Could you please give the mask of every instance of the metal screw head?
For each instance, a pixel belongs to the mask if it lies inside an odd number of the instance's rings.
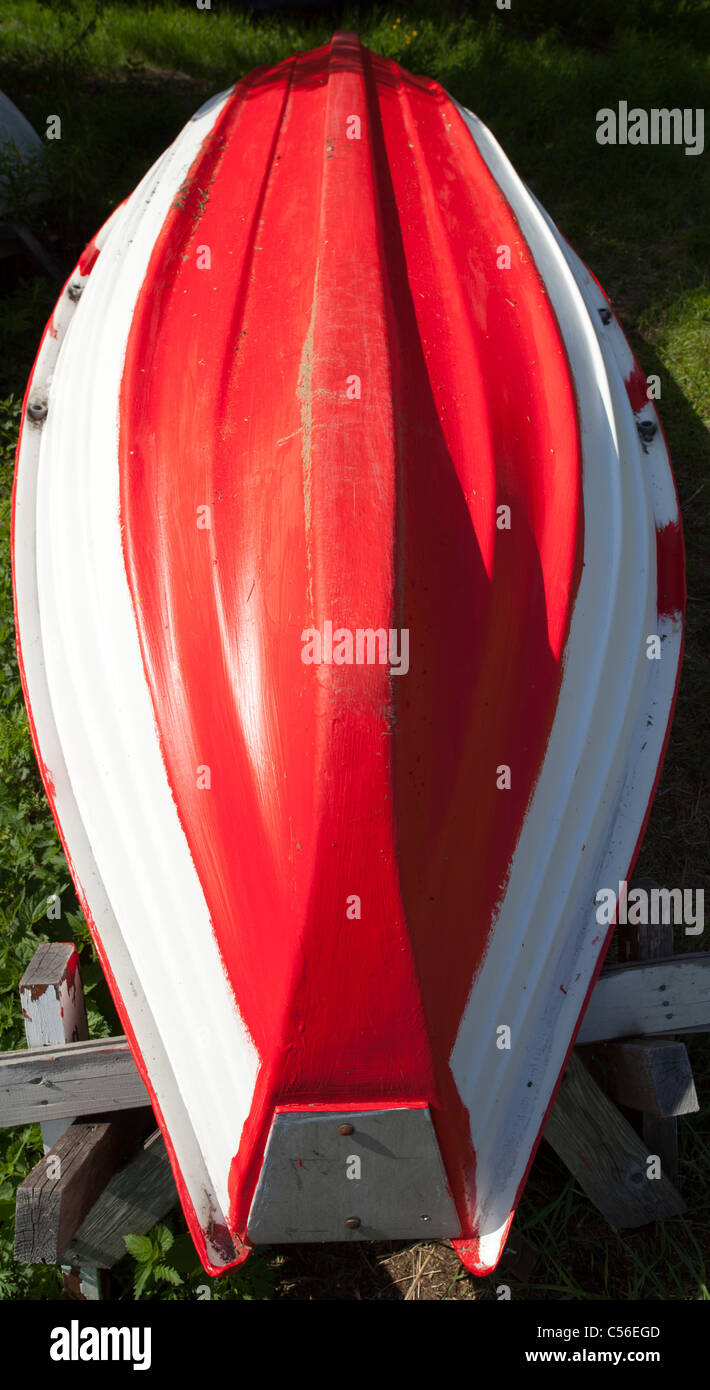
[[[76,282],[70,284],[67,291],[69,298],[73,301],[78,301],[82,295],[83,289],[83,285]]]
[[[359,1228],[361,1224],[361,1220],[357,1217],[350,1217],[345,1220],[345,1225],[347,1229],[355,1230]]]
[[[27,408],[27,413],[30,418],[35,421],[41,421],[45,419],[47,415],[47,407],[46,403],[39,401],[31,401]]]
[[[598,310],[602,323],[607,326],[612,321],[612,314],[610,309],[606,307],[603,307]]]
[[[338,1134],[342,1136],[348,1136],[354,1134],[354,1125],[345,1123],[338,1126]]]
[[[654,437],[657,431],[657,426],[653,421],[645,420],[637,423],[638,432],[644,442],[650,442]]]

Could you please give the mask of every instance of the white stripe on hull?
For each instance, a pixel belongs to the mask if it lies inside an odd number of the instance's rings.
[[[50,392],[50,410],[41,432],[26,422],[19,471],[17,505],[17,594],[26,678],[41,751],[55,784],[57,812],[91,913],[128,1012],[201,1227],[226,1223],[229,1171],[251,1103],[258,1067],[257,1053],[240,1016],[210,923],[208,910],[167,779],[145,675],[124,562],[119,521],[118,403],[126,346],[134,309],[157,235],[204,138],[218,117],[224,98],[193,121],[147,175],[110,228],[76,310],[65,294],[56,339],[48,336],[33,379],[32,396]],[[37,586],[33,585],[35,513]],[[221,1253],[207,1250],[212,1260],[223,1265]]]
[[[596,309],[607,303],[582,264],[532,198],[491,135],[475,116],[459,107],[480,150],[519,221],[557,315],[578,393],[583,454],[584,564],[565,653],[562,686],[544,762],[523,826],[490,945],[464,1012],[451,1060],[457,1085],[470,1114],[476,1161],[476,1211],[482,1267],[495,1265],[524,1172],[598,962],[606,930],[596,922],[595,891],[626,876],[650,797],[665,737],[681,650],[681,622],[657,616],[656,527],[678,518],[672,477],[660,430],[645,455],[624,385],[634,361],[617,323],[604,327]],[[664,638],[660,662],[646,658],[646,636],[655,633]],[[511,1030],[511,1050],[498,1050],[496,1028],[507,1023]]]

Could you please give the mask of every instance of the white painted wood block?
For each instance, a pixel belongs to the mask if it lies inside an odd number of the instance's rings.
[[[46,943],[39,946],[20,982],[20,996],[23,1012],[25,1032],[28,1048],[88,1040],[88,1027],[78,955],[73,943]],[[45,1154],[50,1149],[75,1117],[45,1121],[41,1126]]]

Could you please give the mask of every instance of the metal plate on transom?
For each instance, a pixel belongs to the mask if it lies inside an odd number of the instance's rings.
[[[461,1226],[450,1194],[428,1106],[361,1111],[276,1112],[269,1136],[260,1178],[253,1200],[247,1227],[248,1239],[257,1244],[358,1239],[407,1239],[456,1236]]]

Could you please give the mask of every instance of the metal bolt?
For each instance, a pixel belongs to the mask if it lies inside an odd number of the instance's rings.
[[[431,1219],[430,1215],[422,1215],[420,1218],[421,1221],[426,1223],[431,1221]]]
[[[650,420],[645,420],[637,423],[638,432],[644,442],[650,442],[654,437],[657,431],[657,427],[656,423]]]
[[[355,1230],[359,1228],[361,1224],[360,1218],[356,1217],[350,1217],[345,1220],[345,1227],[351,1230]]]
[[[33,401],[28,405],[27,412],[28,416],[33,420],[38,422],[44,420],[47,415],[47,407],[46,403],[39,401]]]
[[[338,1134],[342,1136],[348,1136],[354,1134],[354,1125],[345,1123],[338,1126]]]
[[[73,301],[78,301],[82,294],[83,290],[83,285],[76,282],[70,284],[67,291],[69,298]]]
[[[603,307],[598,310],[602,323],[607,326],[612,321],[612,314],[610,309],[606,307]]]

